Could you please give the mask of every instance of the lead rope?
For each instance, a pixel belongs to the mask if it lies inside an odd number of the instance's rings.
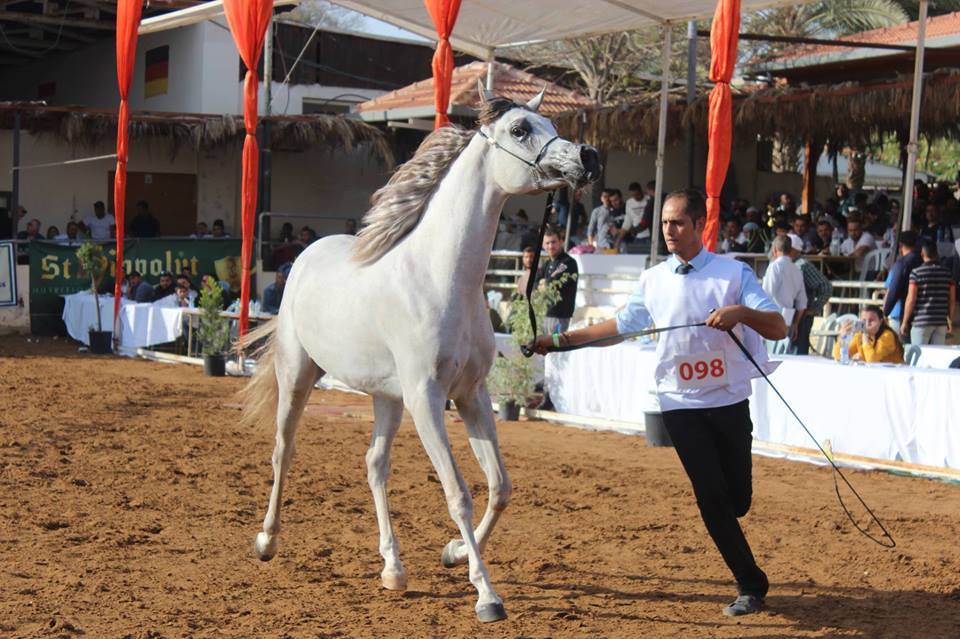
[[[896,542],[885,526],[851,483],[773,383],[745,346],[732,330],[726,331],[736,345],[752,364],[794,417],[822,454],[832,468],[835,493],[843,511],[856,530],[875,543],[886,548],[896,548]],[[591,346],[612,345],[615,341],[659,333],[678,329],[705,326],[705,322],[663,327],[622,334],[611,338],[602,338],[575,345],[548,348],[548,352],[568,352]],[[838,476],[851,491],[882,532],[886,541],[879,539],[861,527],[845,504],[839,489]]]
[[[531,344],[536,341],[538,331],[536,315],[532,303],[532,295],[537,283],[536,280],[542,248],[543,242],[554,197],[554,191],[549,191],[547,197],[546,205],[543,216],[538,237],[538,242],[535,248],[533,261],[530,271],[525,293],[526,297],[528,316],[530,322],[532,333]],[[522,345],[520,348],[523,356],[529,358],[535,353],[526,345]]]

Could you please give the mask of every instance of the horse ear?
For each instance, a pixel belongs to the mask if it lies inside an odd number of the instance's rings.
[[[526,105],[528,109],[534,112],[538,111],[540,107],[545,94],[546,88],[545,84],[540,93],[530,100]]]
[[[477,81],[477,87],[478,91],[482,104],[486,104],[495,98],[494,94],[486,89],[482,81],[479,78]]]

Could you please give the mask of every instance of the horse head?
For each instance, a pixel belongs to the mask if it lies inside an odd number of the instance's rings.
[[[509,194],[525,194],[567,186],[578,189],[598,179],[602,170],[599,155],[595,148],[560,138],[550,120],[538,113],[546,88],[524,105],[494,95],[477,82],[482,104],[479,120],[479,133],[489,145],[499,151],[493,169],[493,177],[500,189]]]

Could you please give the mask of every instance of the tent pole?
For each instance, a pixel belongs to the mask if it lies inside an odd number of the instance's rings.
[[[913,206],[913,185],[915,177],[918,148],[918,135],[924,61],[925,31],[928,8],[928,0],[920,0],[919,8],[918,37],[915,54],[915,58],[910,123],[910,135],[907,147],[908,156],[903,191],[901,230],[910,230],[912,224]]]
[[[672,26],[670,22],[665,22],[663,26],[664,32],[661,73],[661,89],[656,162],[654,208],[651,232],[651,250],[649,267],[655,266],[658,260],[658,256],[660,236],[660,218],[663,195],[663,182],[669,88],[670,84],[670,61]]]
[[[697,24],[695,20],[689,20],[687,34],[688,42],[687,92],[687,103],[688,107],[694,102],[696,95],[697,49]],[[692,122],[688,125],[686,142],[687,150],[687,188],[693,189],[695,182],[695,129]]]
[[[486,77],[485,87],[487,91],[493,91],[494,85],[494,68],[495,58],[491,49],[491,53],[487,60],[487,64]]]

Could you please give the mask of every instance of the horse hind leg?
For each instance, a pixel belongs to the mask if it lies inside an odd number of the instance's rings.
[[[254,547],[257,557],[263,561],[268,561],[274,557],[277,551],[280,526],[280,509],[283,489],[294,451],[294,440],[297,427],[307,401],[315,383],[323,375],[323,371],[314,363],[300,344],[291,328],[285,331],[281,324],[275,337],[275,371],[278,387],[277,391],[278,400],[276,422],[276,438],[272,461],[274,477],[269,503],[263,524],[263,529],[256,537]]]
[[[488,483],[488,503],[483,517],[475,532],[477,542],[482,553],[500,516],[508,504],[512,491],[512,485],[503,462],[497,435],[495,420],[489,396],[485,387],[481,386],[476,391],[456,400],[457,409],[463,420],[467,431],[471,447],[477,460],[484,472]],[[468,557],[466,545],[462,539],[454,539],[445,546],[441,558],[442,564],[449,568],[467,562]]]
[[[373,400],[375,420],[370,446],[366,454],[366,461],[368,473],[368,482],[374,498],[380,539],[379,550],[384,562],[384,568],[381,574],[381,581],[384,588],[391,590],[407,590],[407,575],[399,556],[399,547],[391,524],[386,485],[389,477],[390,467],[390,450],[402,419],[403,406],[402,401],[379,396],[375,396]]]

